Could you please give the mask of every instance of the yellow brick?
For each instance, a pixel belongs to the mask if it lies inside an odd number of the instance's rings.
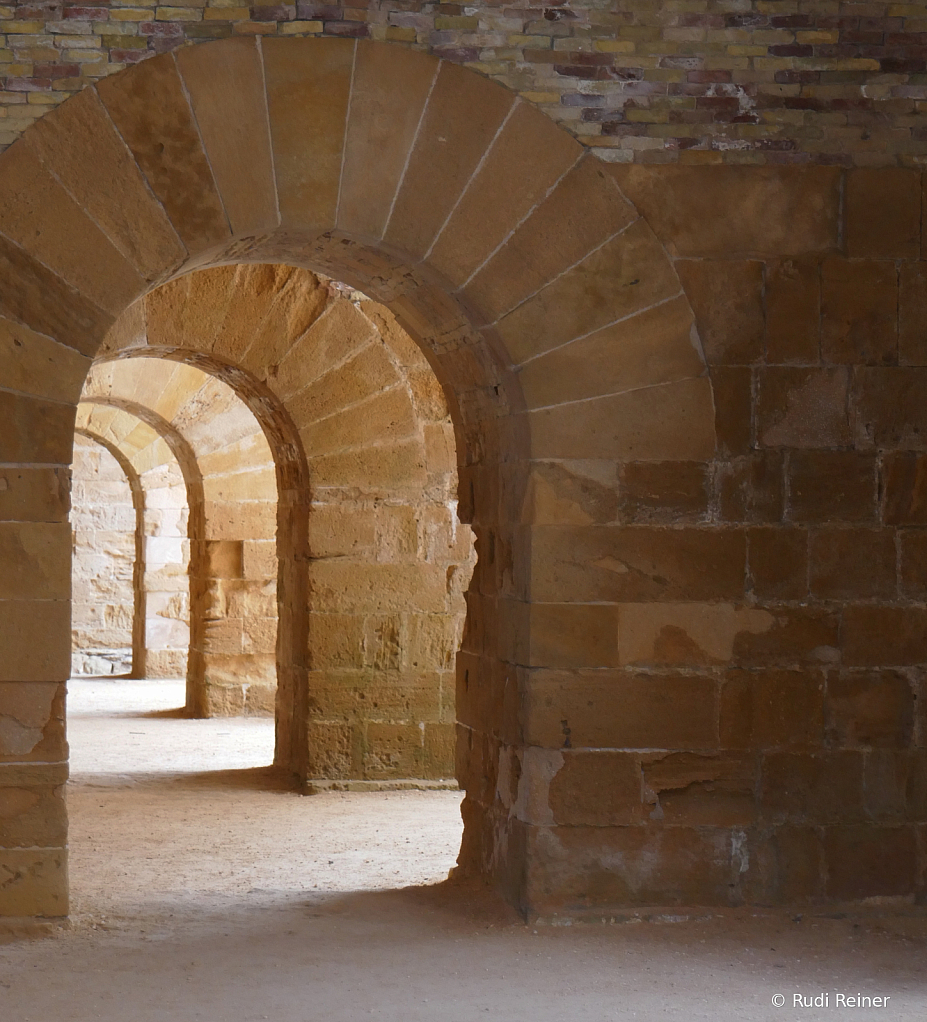
[[[768,49],[764,46],[757,46],[731,45],[726,48],[726,52],[732,56],[756,57],[765,55]]]
[[[600,52],[627,53],[635,53],[635,43],[630,40],[597,40],[595,43],[596,50]]]
[[[526,47],[538,49],[544,49],[551,48],[552,40],[549,36],[525,35],[514,34],[507,37],[508,44],[513,47]]]
[[[796,34],[796,41],[800,44],[827,43],[835,43],[839,41],[839,33],[835,31],[798,31]]]
[[[110,10],[110,20],[117,21],[128,21],[141,22],[151,20],[154,13],[154,8],[125,8],[121,9]]]
[[[402,42],[415,42],[417,38],[417,31],[413,28],[407,28],[394,26],[387,27],[385,36],[387,40]]]
[[[204,10],[204,19],[208,21],[220,20],[225,21],[247,20],[250,16],[250,10],[246,7],[220,7],[222,8],[211,7]]]
[[[41,34],[44,30],[44,22],[38,21],[31,21],[9,20],[3,26],[3,32],[10,34]]]
[[[158,7],[156,10],[156,21],[202,21],[202,11],[194,9],[174,7]]]
[[[314,20],[312,21],[298,21],[283,23],[280,27],[280,34],[285,35],[314,34],[320,34],[323,30],[323,22]]]

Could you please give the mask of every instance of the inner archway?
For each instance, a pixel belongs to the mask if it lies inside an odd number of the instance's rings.
[[[193,269],[251,263],[283,263],[345,281],[386,306],[427,357],[445,393],[457,440],[460,519],[473,527],[480,556],[467,596],[467,622],[457,666],[457,777],[466,789],[463,869],[493,876],[521,906],[556,905],[611,860],[607,842],[630,842],[628,881],[636,891],[638,861],[663,860],[664,829],[644,820],[641,788],[629,783],[647,748],[678,749],[682,738],[606,731],[593,746],[564,744],[562,721],[588,705],[586,671],[621,667],[616,638],[619,609],[625,603],[661,603],[674,621],[681,600],[734,598],[736,573],[743,589],[744,536],[697,528],[653,536],[627,526],[598,498],[605,463],[710,460],[715,441],[713,394],[687,302],[668,255],[603,165],[532,106],[476,74],[424,55],[351,39],[232,39],[154,58],[81,93],[43,118],[0,158],[2,185],[18,201],[0,212],[0,311],[25,352],[12,355],[10,460],[61,466],[70,462],[74,407],[87,366],[115,321],[159,284],[181,287]],[[29,686],[61,681],[66,671],[67,589],[58,571],[37,586],[16,576],[5,626],[17,628],[33,614],[31,600],[47,601],[42,625],[58,638],[41,646],[18,640],[10,680]],[[320,769],[313,750],[324,749],[330,762],[348,762],[347,732],[312,717],[308,634],[293,641],[278,686],[296,707],[294,731],[277,742],[292,771],[304,780]],[[192,323],[206,357],[255,382],[254,402],[276,398],[288,384],[287,352],[248,332],[215,334],[208,321]],[[699,868],[709,898],[729,898],[730,828],[720,816]],[[570,791],[601,770],[621,772],[620,797],[604,821],[585,808],[574,815]],[[43,870],[37,912],[63,905],[64,845],[37,854]],[[294,561],[292,607],[307,606],[312,584],[322,593],[334,574],[309,571],[308,546]],[[687,552],[732,566],[717,593],[678,569]],[[186,343],[169,301],[144,328],[168,354]],[[588,854],[563,873],[554,850],[560,840],[578,841]],[[646,689],[657,702],[675,699],[676,680],[664,677]],[[48,693],[47,742],[66,755]],[[369,455],[378,471],[407,470],[408,460]],[[383,429],[401,426],[387,400],[377,399]],[[638,691],[636,668],[613,679],[615,690]],[[287,484],[278,485],[280,504],[296,520],[303,504],[286,500]],[[53,372],[23,372],[23,357],[54,364]],[[703,687],[691,696],[710,715],[715,705]],[[240,97],[239,117],[228,118],[222,99]],[[16,524],[25,537],[36,524],[26,509]],[[299,624],[280,617],[280,635]],[[313,422],[292,417],[298,433]]]

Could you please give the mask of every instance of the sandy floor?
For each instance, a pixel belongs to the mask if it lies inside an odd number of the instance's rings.
[[[488,895],[441,882],[454,860],[460,832],[457,792],[327,793],[306,798],[278,789],[271,770],[272,723],[261,720],[188,721],[170,712],[182,699],[178,685],[81,681],[72,684],[70,730],[74,775],[70,790],[74,924],[48,939],[9,941],[0,947],[0,1021],[5,1022],[253,1022],[355,1022],[362,1019],[468,1022],[492,1018],[513,1022],[602,1022],[609,1019],[802,1020],[874,1018],[922,1022],[927,1015],[927,921],[922,914],[842,918],[740,912],[680,922],[528,928]],[[890,996],[887,1007],[857,1010],[836,1004],[838,993]],[[795,992],[810,996],[828,992],[828,1008],[792,1006]],[[772,997],[782,994],[787,1006],[774,1007]]]

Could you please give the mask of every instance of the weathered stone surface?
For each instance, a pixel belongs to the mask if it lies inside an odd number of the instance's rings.
[[[469,303],[489,320],[493,320],[515,308],[568,268],[581,261],[613,235],[626,229],[637,217],[636,211],[611,183],[607,169],[590,155],[586,156],[560,180],[552,191],[514,232],[512,237],[474,276],[462,289]]]
[[[532,359],[520,368],[519,377],[528,407],[540,407],[596,396],[620,393],[679,380],[688,380],[703,374],[704,364],[696,344],[692,314],[685,298],[677,298],[667,303],[634,315]]]
[[[582,671],[568,672],[538,671],[530,673],[523,692],[525,720],[524,737],[526,742],[548,748],[677,749],[716,749],[718,740],[715,701],[716,681],[708,675],[661,673],[637,673],[630,671]]]
[[[847,173],[845,198],[846,208],[846,247],[850,258],[915,259],[920,253],[921,209],[921,175],[913,169],[891,168],[856,168]]]
[[[825,833],[825,852],[827,868],[827,895],[834,898],[848,899],[907,894],[914,887],[916,867],[916,847],[913,827],[877,828],[857,826],[829,828]]]
[[[149,281],[160,279],[183,259],[185,249],[163,208],[151,193],[144,177],[112,124],[95,90],[86,89],[72,97],[72,101],[36,122],[25,138],[45,164],[66,186],[73,197]]]
[[[760,806],[763,819],[769,823],[804,822],[818,825],[862,821],[865,815],[863,804],[863,757],[861,753],[848,751],[804,752],[769,752],[763,756]]]
[[[643,214],[672,254],[682,257],[772,257],[795,256],[831,250],[837,246],[840,174],[831,168],[762,167],[745,174],[739,168],[715,166],[704,167],[617,165],[609,167],[624,192]]]
[[[745,533],[734,529],[705,529],[689,528],[669,530],[641,526],[620,528],[605,527],[590,531],[574,527],[535,529],[532,547],[534,594],[541,600],[563,599],[566,595],[579,602],[598,601],[736,599],[743,594],[746,550]]]
[[[898,290],[897,273],[894,264],[879,261],[847,260],[834,257],[824,261],[822,268],[822,331],[821,350],[825,361],[846,364],[890,365],[898,361]]]
[[[858,447],[865,449],[873,447],[884,449],[904,448],[923,450],[927,447],[927,414],[922,397],[922,390],[927,380],[927,369],[883,369],[871,367],[860,367],[856,372],[852,397],[856,414],[855,438]]]
[[[927,455],[909,451],[899,451],[886,454],[882,462],[883,519],[887,525],[927,525]]]
[[[832,744],[843,748],[876,747],[904,748],[909,746],[913,738],[915,693],[910,679],[903,671],[843,671],[830,673],[827,680],[826,723],[828,740]]]
[[[462,197],[438,236],[428,257],[429,264],[454,284],[463,285],[546,196],[548,192],[582,155],[583,147],[559,129],[540,111],[532,105],[519,103],[490,147]],[[524,155],[528,151],[535,156],[525,167]]]
[[[806,368],[776,367],[766,369],[759,374],[759,396],[757,404],[757,434],[761,445],[768,447],[815,448],[847,446],[851,440],[851,425],[848,406],[850,375],[845,368]]]
[[[497,322],[496,329],[513,363],[520,364],[546,351],[585,336],[675,297],[680,293],[679,282],[667,257],[646,222],[638,220],[547,285]]]
[[[861,523],[874,522],[877,515],[877,484],[874,458],[866,454],[852,451],[836,451],[810,450],[793,453],[790,458],[788,519],[797,522],[828,523]]]
[[[658,666],[697,667],[728,663],[733,659],[742,634],[762,634],[777,626],[776,618],[770,611],[737,606],[726,603],[660,603],[620,604],[617,610],[621,666],[653,667]]]
[[[706,377],[575,402],[555,405],[530,412],[532,455],[540,459],[577,458],[603,459],[609,458],[627,461],[708,460],[715,451],[715,436],[711,385]]]
[[[714,466],[714,488],[717,496],[718,510],[721,521],[777,524],[783,520],[785,495],[785,460],[781,451],[761,451],[725,462],[716,462]]]
[[[514,98],[509,91],[483,78],[470,74],[450,62],[441,62],[384,234],[384,241],[400,250],[419,257],[426,254],[513,105]]]
[[[820,308],[821,304],[820,265],[816,260],[784,259],[766,263],[765,288],[766,322],[766,357],[770,364],[817,362],[820,356]]]
[[[550,782],[549,801],[550,809],[557,826],[581,826],[606,827],[639,822],[641,813],[641,769],[635,757],[620,753],[584,752],[564,752],[562,765]]]
[[[281,224],[323,230],[333,227],[335,222],[354,49],[354,41],[338,39],[314,40],[274,38],[262,41],[267,98]]]
[[[97,306],[115,315],[143,292],[146,283],[136,269],[45,168],[33,149],[23,143],[10,150],[0,173],[0,224],[3,234],[32,255]]]
[[[751,529],[748,533],[748,571],[754,595],[761,600],[802,600],[808,595],[808,532],[802,529],[782,529],[769,527]]]
[[[359,42],[357,46],[345,145],[338,215],[338,227],[372,238],[380,238],[384,232],[426,102],[438,69],[438,61],[412,51],[398,53],[395,49]]]
[[[737,365],[754,364],[764,355],[763,263],[757,261],[706,260],[677,260],[674,265],[693,309],[708,365]]]
[[[25,917],[65,917],[68,912],[67,851],[63,848],[46,848],[42,849],[0,849],[0,916]]]
[[[663,822],[668,825],[699,826],[749,826],[755,820],[755,769],[752,757],[735,754],[676,753],[661,756],[645,755],[643,759],[645,814],[650,820]]]
[[[240,38],[225,40],[221,46],[183,48],[176,53],[177,64],[189,94],[190,102],[211,168],[233,233],[241,234],[270,229],[278,223],[267,111],[260,55],[254,39]],[[235,116],[228,117],[228,98],[235,95]]]
[[[884,529],[812,530],[809,547],[811,595],[828,600],[874,599],[893,600],[898,596],[895,538],[893,531]]]
[[[824,674],[819,671],[762,670],[758,671],[731,671],[726,674],[722,683],[720,697],[720,739],[722,747],[748,749],[795,747],[819,748],[822,742],[824,721]]]
[[[166,211],[176,232],[191,251],[222,242],[230,238],[230,230],[220,197],[172,56],[167,54],[145,62],[133,69],[133,74],[101,81],[96,89],[115,125],[132,152],[148,183]],[[155,94],[160,99],[155,105],[148,100]]]

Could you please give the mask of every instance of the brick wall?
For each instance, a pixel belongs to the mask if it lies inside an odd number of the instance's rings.
[[[608,160],[618,162],[819,163],[845,165],[915,165],[927,160],[927,9],[923,4],[805,0],[619,0],[607,9],[588,1],[527,8],[490,3],[471,6],[394,0],[355,6],[308,3],[235,6],[235,1],[178,0],[173,6],[118,1],[85,5],[55,1],[0,6],[0,76],[0,144],[8,145],[38,116],[87,84],[146,58],[183,45],[237,34],[342,36],[387,40],[428,51],[493,77],[536,104]]]

